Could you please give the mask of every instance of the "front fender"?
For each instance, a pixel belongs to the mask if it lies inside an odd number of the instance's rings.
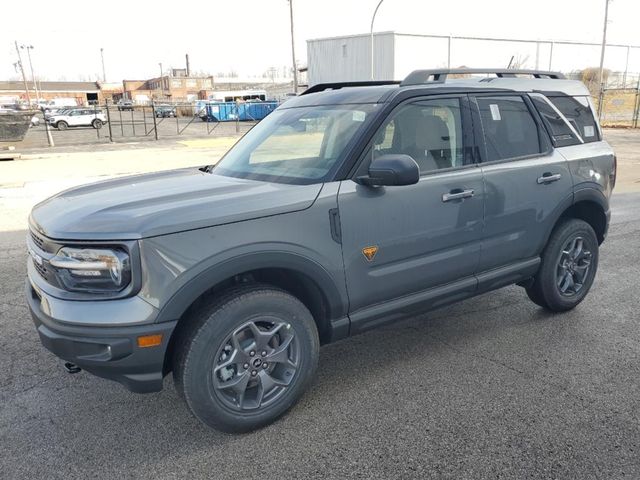
[[[264,251],[241,254],[219,263],[213,263],[189,280],[176,291],[161,309],[157,318],[157,322],[171,321],[179,318],[195,300],[212,287],[234,276],[253,270],[267,268],[277,268],[293,270],[308,277],[318,285],[328,303],[330,318],[336,319],[347,315],[348,301],[345,294],[337,285],[335,280],[327,270],[317,262],[305,256],[296,253],[281,251]]]

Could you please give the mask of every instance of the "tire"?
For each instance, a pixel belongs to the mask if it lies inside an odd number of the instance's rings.
[[[58,121],[55,126],[59,130],[64,131],[68,129],[68,124],[64,121]]]
[[[101,129],[103,125],[103,122],[99,119],[94,119],[91,124],[94,129]]]
[[[173,356],[173,375],[176,388],[196,418],[208,426],[229,433],[247,432],[264,426],[274,421],[291,408],[302,395],[314,377],[317,366],[319,350],[318,332],[312,315],[299,300],[286,292],[269,286],[255,285],[233,289],[197,309],[190,317],[183,320],[188,322],[177,336]]]
[[[597,271],[599,255],[599,244],[593,228],[586,222],[576,219],[568,219],[557,225],[551,235],[542,255],[542,263],[531,287],[526,289],[527,295],[533,302],[542,307],[553,312],[563,312],[575,308],[587,295],[593,283]]]

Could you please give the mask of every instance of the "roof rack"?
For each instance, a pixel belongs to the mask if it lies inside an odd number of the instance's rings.
[[[565,76],[559,72],[532,70],[506,69],[476,68],[461,68],[459,69],[436,69],[416,70],[412,72],[401,82],[401,86],[425,84],[426,83],[444,83],[449,75],[486,74],[492,74],[499,78],[514,78],[518,75],[528,75],[538,79],[542,78],[551,79],[565,79]]]
[[[335,90],[347,87],[375,86],[390,85],[398,85],[402,82],[391,80],[382,80],[378,81],[357,81],[347,82],[327,83],[323,83],[317,84],[303,91],[300,95],[305,95],[319,92],[327,90]]]

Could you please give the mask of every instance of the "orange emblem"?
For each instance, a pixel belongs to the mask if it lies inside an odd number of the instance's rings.
[[[371,262],[377,254],[378,248],[377,246],[370,246],[362,249],[363,254],[367,260],[367,261]]]

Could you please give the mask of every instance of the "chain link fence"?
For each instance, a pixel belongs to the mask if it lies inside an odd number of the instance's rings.
[[[141,105],[127,103],[119,104],[108,103],[86,107],[76,107],[60,111],[50,121],[42,114],[37,114],[38,124],[31,127],[24,140],[20,143],[19,148],[38,148],[50,145],[61,146],[136,141],[150,141],[176,138],[239,137],[246,133],[278,105],[274,102],[248,102],[235,104],[198,105],[191,103],[152,103]]]

